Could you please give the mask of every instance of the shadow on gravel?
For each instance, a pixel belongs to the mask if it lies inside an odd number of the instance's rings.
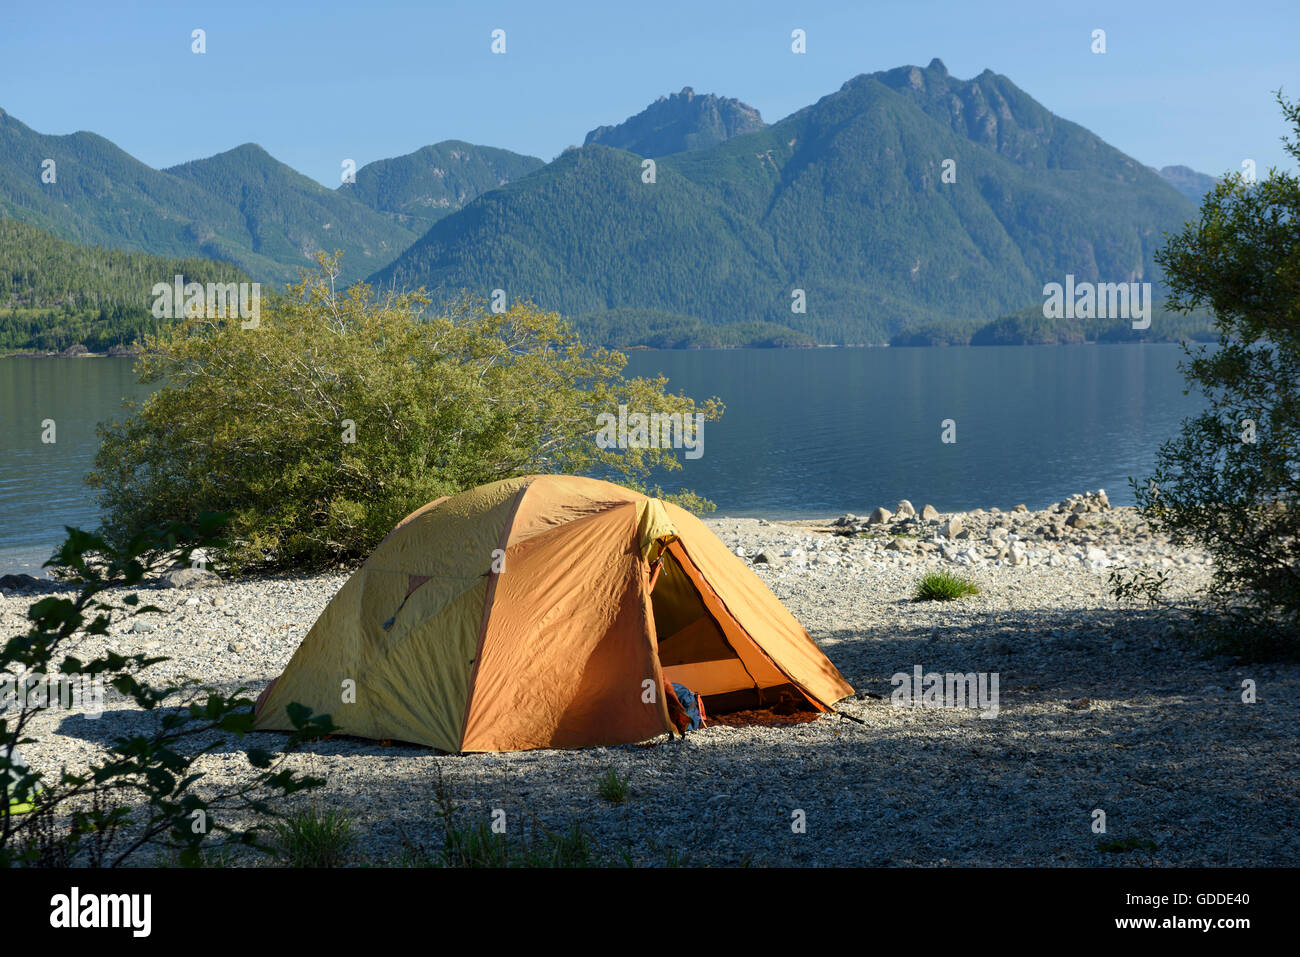
[[[395,857],[405,838],[436,846],[439,825],[432,797],[435,762],[467,824],[486,820],[495,808],[560,834],[576,823],[602,852],[641,864],[685,863],[782,865],[1293,866],[1300,864],[1300,798],[1293,784],[1300,771],[1300,720],[1293,703],[1300,694],[1300,665],[1245,666],[1201,658],[1168,629],[1185,627],[1185,618],[1141,610],[1088,608],[987,613],[931,605],[909,625],[813,634],[859,694],[840,705],[864,724],[829,715],[788,729],[708,728],[681,741],[596,749],[443,757],[432,749],[339,737],[307,747],[313,770],[329,781],[319,799],[347,806],[364,821],[370,855],[378,861]],[[983,720],[972,710],[893,708],[890,676],[919,665],[926,671],[999,673],[998,717]],[[139,712],[115,711],[96,721],[66,718],[59,732],[103,744],[154,719]],[[628,779],[632,793],[624,805],[601,801],[596,779],[610,767]],[[277,747],[282,735],[263,733],[218,745],[218,754]],[[1249,705],[1240,698],[1243,677],[1257,682],[1258,700]],[[1098,809],[1106,814],[1106,834],[1092,831]]]

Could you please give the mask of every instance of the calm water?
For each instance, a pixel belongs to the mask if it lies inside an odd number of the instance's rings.
[[[728,407],[723,419],[704,428],[704,455],[660,480],[666,488],[687,487],[715,501],[724,515],[820,515],[892,506],[903,497],[947,510],[1025,503],[1035,509],[1082,489],[1105,488],[1115,504],[1132,502],[1126,479],[1149,470],[1157,447],[1200,402],[1184,394],[1177,345],[1112,346],[684,352],[641,352],[630,355],[628,374],[665,373],[672,388],[700,398],[717,394]],[[126,359],[0,359],[0,572],[34,571],[60,537],[62,525],[95,525],[94,500],[80,482],[95,456],[95,423],[118,412],[123,397],[143,395]],[[956,444],[941,442],[941,421],[956,420]],[[41,422],[56,420],[57,442],[41,443]]]

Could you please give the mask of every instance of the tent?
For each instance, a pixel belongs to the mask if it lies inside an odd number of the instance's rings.
[[[710,715],[792,698],[807,710],[825,711],[853,690],[790,613],[751,570],[690,513],[674,505],[609,483],[582,477],[546,475],[504,480],[431,502],[402,521],[332,599],[279,677],[258,698],[256,728],[291,731],[285,708],[295,702],[332,717],[342,734],[428,745],[453,753],[617,745],[644,740],[674,730],[663,689],[675,681],[703,697]]]

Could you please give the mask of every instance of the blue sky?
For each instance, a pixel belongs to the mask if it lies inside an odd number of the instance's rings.
[[[289,165],[333,187],[347,157],[361,165],[451,137],[551,158],[597,125],[620,122],[659,96],[685,87],[741,98],[773,122],[837,89],[853,75],[941,58],[955,77],[971,77],[987,67],[1005,75],[1057,114],[1075,120],[1148,165],[1182,164],[1217,174],[1253,157],[1261,174],[1271,165],[1292,165],[1278,143],[1284,130],[1271,91],[1300,96],[1300,1],[1116,3],[1034,2],[682,2],[356,2],[280,0],[5,2],[0,7],[0,106],[40,132],[65,133],[84,128],[102,134],[150,165],[164,167],[254,141]],[[792,29],[806,30],[808,53],[790,53]],[[491,54],[491,31],[506,30],[506,55]],[[1089,52],[1093,29],[1106,30],[1107,53]],[[207,53],[191,53],[191,30],[206,30]]]

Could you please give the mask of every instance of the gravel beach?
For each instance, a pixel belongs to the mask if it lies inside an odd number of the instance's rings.
[[[286,805],[344,806],[357,822],[356,865],[407,861],[410,847],[436,851],[441,831],[433,792],[438,770],[464,824],[487,820],[501,808],[510,827],[563,833],[577,823],[611,864],[773,865],[1300,866],[1300,707],[1300,665],[1244,665],[1199,657],[1186,646],[1187,621],[1180,613],[1119,603],[1111,597],[1106,574],[1113,568],[1165,569],[1175,598],[1199,594],[1211,574],[1207,556],[1175,547],[1152,533],[1131,508],[1111,508],[1103,493],[1090,493],[1041,511],[991,509],[944,515],[903,503],[870,516],[797,523],[709,516],[705,523],[785,601],[857,692],[832,715],[782,727],[708,727],[685,738],[616,748],[450,756],[419,747],[346,739],[321,741],[289,757],[290,767],[325,777],[327,785]],[[255,695],[278,674],[346,576],[343,572],[149,590],[161,614],[114,627],[114,647],[170,657],[150,673],[155,681],[186,676]],[[37,716],[26,758],[47,773],[94,758],[104,741],[155,718],[112,696],[99,720],[54,710]],[[997,675],[997,715],[972,707],[897,707],[893,675],[927,672]],[[258,734],[204,756],[199,766],[214,782],[238,777],[246,768],[242,747],[277,747],[277,734]],[[954,570],[979,585],[979,593],[946,603],[910,600],[922,574]],[[0,591],[0,617],[7,634],[20,633],[31,590]],[[596,781],[610,767],[629,780],[630,796],[620,805],[601,800]],[[1243,682],[1254,682],[1256,701],[1243,702]],[[84,642],[82,658],[103,649],[97,640]],[[1105,813],[1106,833],[1093,832],[1098,809]],[[1128,838],[1141,846],[1108,851]]]

